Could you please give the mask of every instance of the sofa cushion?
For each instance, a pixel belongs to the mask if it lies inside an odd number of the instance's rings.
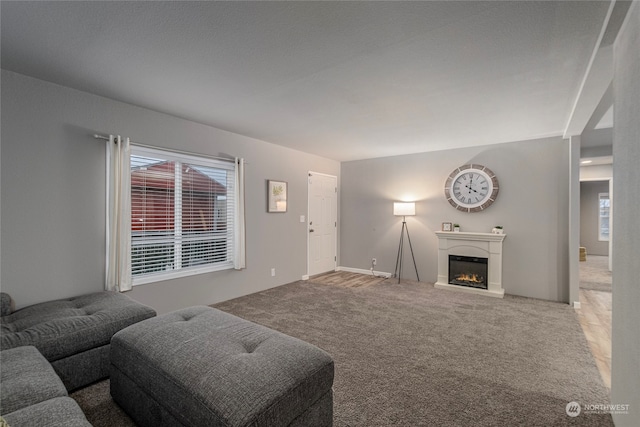
[[[58,397],[19,410],[3,416],[10,427],[92,427],[86,418],[76,401],[69,397]]]
[[[67,396],[66,388],[49,363],[38,351],[35,347],[26,346],[7,350],[0,352],[2,367],[0,374],[0,414],[4,415],[29,406],[54,398]]]
[[[2,316],[0,348],[5,349],[30,345],[34,346],[51,362],[81,352],[108,344],[114,333],[136,322],[155,316],[154,310],[137,302],[122,294],[113,292],[99,292],[77,297],[37,304],[18,310],[7,316]]]

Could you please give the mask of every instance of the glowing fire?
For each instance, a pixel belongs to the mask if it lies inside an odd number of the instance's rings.
[[[483,283],[484,280],[483,280],[482,276],[479,276],[475,274],[461,274],[456,276],[456,280],[467,282],[478,283]]]

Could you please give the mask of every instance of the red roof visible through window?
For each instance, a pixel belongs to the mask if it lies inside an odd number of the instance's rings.
[[[175,203],[174,191],[176,162],[164,162],[132,170],[131,175],[131,195],[132,209],[131,226],[133,232],[161,232],[174,229]],[[181,164],[182,174],[182,232],[200,232],[226,229],[226,199],[227,191],[226,187],[193,166],[188,164]]]

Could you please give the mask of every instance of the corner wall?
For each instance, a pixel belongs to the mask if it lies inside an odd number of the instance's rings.
[[[637,329],[640,324],[640,282],[640,264],[637,259],[640,252],[640,222],[638,218],[638,202],[637,191],[640,180],[640,169],[637,164],[640,157],[640,45],[640,2],[634,1],[614,45],[614,108],[613,177],[614,186],[613,197],[613,243],[612,372],[612,382],[611,399],[613,404],[629,405],[629,414],[614,414],[613,418],[617,427],[630,427],[640,425],[640,334]]]
[[[307,224],[299,222],[299,215],[307,215],[307,174],[309,170],[340,176],[339,162],[289,149],[182,119],[2,70],[1,216],[2,220],[0,283],[3,291],[10,293],[20,307],[43,301],[103,290],[105,262],[105,144],[91,136],[95,133],[116,133],[146,144],[206,154],[243,157],[247,160],[246,179],[247,269],[239,272],[230,270],[137,286],[127,295],[162,312],[198,304],[211,304],[298,280],[307,273]],[[266,179],[284,180],[289,182],[289,211],[284,214],[266,214]],[[276,278],[269,275],[272,267],[276,268]]]
[[[374,257],[378,260],[376,271],[394,272],[401,227],[401,219],[392,215],[392,201],[416,201],[416,217],[406,217],[421,280],[434,283],[437,278],[438,241],[434,232],[440,230],[442,222],[460,223],[463,231],[488,232],[496,225],[503,225],[507,235],[504,245],[503,283],[506,293],[542,299],[569,302],[568,263],[569,143],[559,137],[470,148],[348,162],[342,163],[341,222],[341,266],[368,270]],[[477,213],[463,213],[453,208],[444,198],[444,184],[447,177],[455,168],[468,163],[477,163],[487,166],[497,174],[501,186],[497,201],[485,211]],[[408,247],[405,250],[403,277],[416,279]]]

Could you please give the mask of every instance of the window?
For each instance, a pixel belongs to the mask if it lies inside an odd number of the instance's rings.
[[[598,238],[599,241],[609,241],[609,228],[610,206],[610,199],[608,193],[599,193],[599,205]]]
[[[235,166],[234,162],[227,162],[132,145],[130,158],[131,214],[131,274],[133,285],[211,271],[233,268],[234,212],[236,205],[234,198]]]

